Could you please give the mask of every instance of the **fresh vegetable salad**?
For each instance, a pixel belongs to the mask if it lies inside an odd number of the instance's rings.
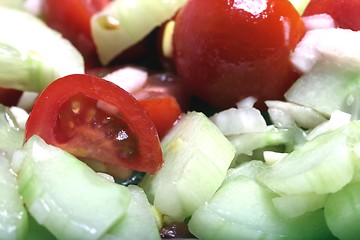
[[[92,0],[0,0],[0,239],[138,239],[340,239],[356,239],[360,232],[358,225],[360,218],[360,50],[360,2],[352,0]]]

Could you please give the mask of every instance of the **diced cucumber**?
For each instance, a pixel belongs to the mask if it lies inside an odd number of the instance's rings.
[[[131,46],[134,45],[147,35],[154,29],[159,26],[167,20],[174,16],[178,9],[184,5],[188,0],[134,0],[130,1],[126,0],[114,0],[101,11],[93,16],[91,20],[91,31],[97,48],[100,61],[105,65],[118,55]]]
[[[84,62],[83,58],[77,49],[57,32],[48,27],[42,20],[27,12],[4,7],[0,7],[0,27],[1,31],[0,40],[0,86],[4,87],[37,92],[41,92],[44,88],[57,78],[70,74],[79,73],[84,73]]]
[[[189,112],[181,117],[179,121],[162,140],[162,146],[164,158],[164,166],[154,175],[146,178],[147,183],[141,183],[146,186],[146,192],[156,208],[162,213],[168,217],[169,221],[183,221],[193,213],[196,209],[207,201],[210,200],[225,178],[226,173],[235,154],[235,150],[232,145],[209,118],[202,113],[194,112]]]
[[[17,239],[25,239],[28,229],[28,216],[25,208],[22,202],[20,195],[18,191],[18,184],[16,179],[16,175],[11,171],[9,160],[2,154],[0,154],[0,217],[0,239],[8,240]]]
[[[220,188],[212,199],[201,207],[194,213],[189,222],[189,229],[198,239],[246,239],[246,240],[259,239],[333,239],[325,222],[323,211],[321,210],[292,219],[285,219],[281,218],[272,203],[272,198],[279,196],[257,182],[254,177],[262,169],[261,164],[247,164],[245,171],[241,170],[235,175],[229,178]],[[243,176],[241,172],[247,172]]]
[[[26,240],[56,240],[55,236],[50,233],[45,227],[37,223],[37,222],[29,213],[29,229],[28,233],[26,237]]]
[[[20,127],[17,122],[9,108],[4,106],[0,104],[0,152],[2,151],[6,152],[10,154],[21,147],[23,145],[24,137],[24,129],[20,128]]]
[[[273,126],[268,126],[268,128],[263,132],[246,133],[227,137],[234,146],[236,150],[236,156],[232,163],[232,167],[236,166],[240,163],[250,160],[264,160],[262,155],[264,150],[273,150],[285,152],[289,152],[297,148],[306,142],[306,134],[302,129],[298,128],[291,128],[287,129],[283,128],[277,128]]]
[[[329,196],[325,204],[324,210],[325,216],[326,221],[332,233],[337,237],[342,240],[348,240],[353,239],[355,240],[359,238],[360,230],[359,226],[360,216],[360,182],[352,182],[339,191]]]
[[[98,239],[109,230],[112,226],[126,215],[130,203],[131,197],[130,191],[126,187],[109,181],[97,174],[89,167],[71,155],[58,148],[48,145],[38,136],[33,136],[27,141],[22,149],[15,152],[12,161],[12,165],[18,176],[19,189],[28,210],[39,224],[45,226],[57,239]]]
[[[139,187],[135,185],[129,185],[128,187],[130,190],[132,197],[126,216],[113,226],[113,227],[101,238],[105,240],[128,239],[146,240],[150,239],[153,240],[160,239],[160,235],[155,216],[146,196],[143,190]]]
[[[266,169],[258,175],[258,180],[263,184],[271,189],[275,192],[281,195],[293,195],[311,193],[324,194],[333,193],[338,191],[353,179],[355,165],[354,161],[358,158],[354,151],[359,147],[360,141],[360,122],[354,120],[345,126],[340,128],[320,135],[296,149],[280,161]]]
[[[19,9],[23,9],[24,7],[24,0],[0,0],[0,6],[3,7],[9,7]]]

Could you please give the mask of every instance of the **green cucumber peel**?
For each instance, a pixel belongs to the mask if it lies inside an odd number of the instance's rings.
[[[134,0],[130,1],[126,0],[113,0],[101,11],[91,17],[91,30],[101,63],[106,65],[118,55],[144,38],[154,29],[159,26],[167,20],[174,16],[177,11],[188,1],[186,0]]]
[[[40,92],[52,82],[58,78],[66,75],[78,73],[84,73],[84,61],[82,56],[78,50],[67,40],[61,36],[61,34],[48,27],[45,23],[35,16],[27,12],[4,7],[0,7],[0,26],[2,33],[0,36],[0,62],[1,66],[0,73],[0,86],[2,87],[35,92]]]

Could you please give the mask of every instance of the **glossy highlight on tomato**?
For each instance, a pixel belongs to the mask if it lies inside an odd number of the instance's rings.
[[[263,101],[271,99],[283,99],[283,94],[299,76],[294,71],[289,61],[289,55],[304,34],[304,25],[297,11],[289,1],[279,0],[257,0],[253,1],[233,0],[189,0],[188,4],[176,15],[173,41],[175,66],[177,71],[182,78],[187,88],[191,90],[193,94],[215,107],[223,109],[235,106],[236,102],[250,96],[258,98],[257,107],[264,107]]]
[[[35,103],[26,125],[26,140],[33,135],[39,135],[48,143],[63,149],[83,160],[97,171],[106,172],[118,178],[127,178],[132,170],[143,172],[155,173],[162,165],[162,155],[159,137],[153,122],[149,117],[144,107],[131,95],[111,82],[93,76],[82,74],[77,74],[64,77],[55,81],[44,90]]]

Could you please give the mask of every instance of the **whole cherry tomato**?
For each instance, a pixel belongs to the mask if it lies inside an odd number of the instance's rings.
[[[235,103],[249,96],[258,98],[257,106],[264,108],[264,100],[275,99],[282,99],[285,92],[298,77],[294,71],[289,61],[289,55],[304,34],[304,25],[297,11],[288,0],[257,0],[253,1],[235,0],[189,0],[176,16],[173,41],[176,70],[183,79],[185,84],[196,96],[217,108],[226,108],[235,106]]]
[[[128,178],[132,170],[143,172],[155,173],[162,165],[162,155],[159,138],[156,128],[142,105],[130,94],[111,82],[93,76],[82,74],[65,76],[53,82],[40,95],[34,105],[26,125],[26,140],[33,135],[39,135],[49,144],[59,147],[82,159],[97,171],[106,172],[118,178]]]
[[[339,27],[353,30],[355,31],[360,30],[360,13],[359,15],[360,7],[360,1],[356,0],[311,0],[305,10],[303,16],[306,16],[325,13],[330,15],[335,20]]]

